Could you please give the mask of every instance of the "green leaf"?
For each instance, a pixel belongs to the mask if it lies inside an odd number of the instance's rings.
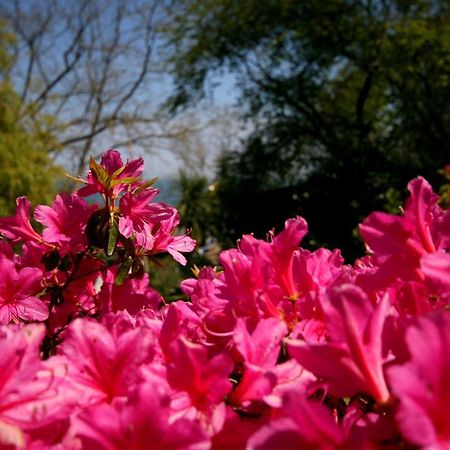
[[[126,178],[111,180],[109,184],[109,187],[112,187],[116,185],[123,184],[131,184],[140,180],[139,179],[138,177],[124,177]]]
[[[111,221],[110,219],[108,238],[107,251],[107,255],[110,256],[113,254],[117,244],[119,233],[118,227],[116,222],[113,216],[112,215]]]
[[[149,180],[148,180],[137,189],[136,190],[134,193],[136,195],[140,193],[144,190],[148,188],[154,184],[158,179],[158,177],[155,177]]]
[[[109,177],[108,173],[106,169],[100,165],[91,157],[90,159],[89,166],[93,174],[98,181],[104,185],[106,185]]]
[[[122,173],[126,167],[126,165],[124,165],[120,167],[114,172],[113,173],[110,177],[112,178],[110,179],[114,179]]]
[[[73,176],[67,173],[63,174],[68,178],[78,183],[82,183],[87,184],[86,180],[85,180],[80,177]]]
[[[115,279],[115,285],[117,286],[123,284],[123,283],[127,278],[131,267],[133,262],[133,260],[131,257],[127,257],[120,266],[118,273]]]

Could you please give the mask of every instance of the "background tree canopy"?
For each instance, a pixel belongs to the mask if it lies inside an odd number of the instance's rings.
[[[10,65],[14,63],[14,58],[11,50],[15,43],[15,36],[6,30],[5,26],[0,22],[0,215],[9,215],[15,211],[15,198],[26,194],[33,203],[49,203],[56,191],[56,183],[61,179],[63,174],[62,170],[53,165],[46,151],[46,147],[53,138],[50,134],[42,131],[36,124],[29,122],[29,117],[20,113],[21,99],[14,89],[9,76],[7,75]],[[44,116],[42,120],[48,120]]]
[[[177,79],[177,89],[170,106],[175,110],[201,99],[209,75],[227,70],[236,75],[240,89],[240,105],[253,130],[241,150],[230,150],[224,154],[219,165],[218,194],[221,206],[220,223],[223,238],[237,239],[244,232],[254,231],[261,235],[274,226],[280,229],[284,219],[296,214],[302,214],[310,224],[310,245],[340,246],[348,258],[362,253],[354,231],[359,221],[372,210],[392,208],[399,204],[407,181],[420,174],[436,184],[440,183],[438,171],[450,160],[450,34],[449,7],[447,1],[371,0],[265,0],[178,0],[172,12],[171,45],[176,49],[173,64]]]

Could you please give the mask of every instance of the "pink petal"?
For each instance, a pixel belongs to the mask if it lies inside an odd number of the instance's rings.
[[[423,256],[420,263],[427,282],[433,290],[435,294],[441,295],[445,298],[450,298],[450,254],[446,253],[435,253],[433,254],[428,254]]]

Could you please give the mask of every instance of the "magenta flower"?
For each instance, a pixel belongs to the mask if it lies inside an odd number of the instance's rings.
[[[307,232],[306,222],[300,217],[286,221],[285,229],[270,242],[265,242],[247,234],[239,242],[239,249],[227,250],[220,255],[220,262],[224,269],[221,279],[224,285],[220,289],[220,296],[228,299],[234,316],[256,318],[263,317],[272,317],[284,320],[290,329],[294,328],[299,320],[322,319],[319,298],[326,288],[342,271],[342,258],[339,252],[322,249],[312,253],[298,248],[300,240]]]
[[[27,241],[33,241],[39,243],[43,243],[44,241],[41,235],[38,234],[32,227],[30,221],[30,208],[31,204],[26,197],[18,197],[16,201],[17,208],[15,216],[0,218],[0,233],[1,233],[14,242]]]
[[[32,439],[37,439],[46,444],[43,448],[50,448],[51,444],[56,443],[64,434],[68,424],[67,419],[69,411],[73,405],[69,395],[65,396],[60,395],[64,388],[63,380],[58,373],[62,371],[54,363],[53,367],[42,362],[39,358],[39,346],[44,336],[44,326],[30,325],[20,329],[11,325],[7,327],[0,327],[0,344],[2,351],[2,356],[0,360],[0,449],[26,449],[31,448],[30,443]]]
[[[165,362],[170,363],[177,354],[176,345],[177,338],[183,337],[194,343],[203,343],[207,340],[205,334],[202,328],[202,321],[190,307],[189,303],[182,301],[178,301],[172,303],[162,311],[164,318],[159,336],[159,343],[163,353]]]
[[[67,250],[75,253],[87,245],[87,241],[85,231],[86,225],[92,213],[97,207],[93,205],[88,205],[84,199],[76,195],[71,195],[63,193],[56,197],[51,207],[42,205],[37,206],[34,213],[35,219],[44,225],[43,237],[47,242],[55,244],[61,247],[69,247]]]
[[[217,354],[211,358],[208,355],[208,349],[203,345],[190,342],[185,337],[180,337],[174,341],[170,347],[170,361],[167,366],[167,379],[172,388],[179,391],[185,391],[189,396],[191,405],[197,409],[206,413],[210,411],[218,404],[223,401],[230,390],[232,386],[229,378],[233,368],[233,364],[230,357],[223,353]]]
[[[223,252],[220,256],[220,261],[224,269],[224,278],[225,286],[223,290],[224,294],[234,303],[233,307],[240,317],[275,317],[279,318],[283,315],[282,308],[278,308],[279,303],[283,300],[297,295],[296,287],[293,280],[292,265],[293,254],[298,250],[299,242],[307,231],[307,225],[302,217],[286,220],[284,230],[274,237],[270,243],[255,239],[252,235],[245,235],[239,242],[238,249],[233,249]]]
[[[291,391],[284,396],[282,409],[272,420],[253,435],[248,441],[247,450],[269,450],[280,449],[287,450],[310,449],[337,450],[345,448],[343,434],[336,424],[332,415],[323,405],[306,399],[303,395],[295,391]]]
[[[255,238],[250,235],[246,235],[239,242],[239,249],[232,249],[222,252],[220,256],[220,262],[224,269],[223,278],[224,285],[220,292],[230,301],[230,310],[233,311],[233,316],[252,319],[254,324],[261,317],[272,317],[280,319],[283,315],[283,311],[278,307],[280,302],[284,297],[284,292],[275,278],[274,273],[277,269],[270,257],[273,244]]]
[[[212,437],[212,450],[246,450],[248,439],[259,429],[268,422],[270,418],[269,414],[265,414],[258,417],[252,417],[251,419],[238,415],[229,407],[227,407],[225,421],[221,430]]]
[[[69,366],[69,376],[75,388],[80,394],[80,402],[84,405],[109,402],[118,397],[126,397],[130,388],[140,379],[140,365],[151,360],[153,352],[149,350],[153,340],[152,334],[143,327],[123,329],[119,333],[111,331],[105,326],[92,320],[82,319],[77,319],[70,326],[65,335],[65,339],[61,347],[61,354],[67,358]]]
[[[0,276],[1,280],[0,287],[0,324],[7,324],[11,322],[26,321],[44,321],[48,316],[48,306],[40,299],[37,296],[42,289],[41,285],[42,273],[39,269],[29,267],[21,269],[17,271],[13,262],[6,258],[4,255],[0,255]]]
[[[377,256],[385,257],[405,250],[417,255],[435,252],[440,242],[438,222],[443,213],[437,204],[439,196],[433,192],[431,186],[421,176],[408,183],[408,189],[411,195],[406,203],[404,212],[402,216],[396,216],[383,213],[373,213],[360,225],[360,231],[370,250]]]
[[[160,226],[161,221],[168,219],[174,214],[174,208],[161,203],[150,203],[153,198],[158,194],[158,190],[154,189],[148,189],[137,195],[129,193],[125,193],[121,199],[119,209],[121,216],[120,216],[118,225],[120,233],[127,238],[134,236],[136,240],[137,245],[147,250],[152,250],[155,242],[154,230]]]
[[[199,271],[197,278],[190,278],[182,281],[181,288],[185,295],[189,296],[192,303],[192,308],[198,315],[201,319],[211,339],[223,340],[225,336],[231,336],[233,328],[235,324],[235,318],[233,314],[230,310],[230,303],[228,299],[223,296],[221,291],[224,287],[223,276],[218,274],[214,269],[206,267]]]
[[[183,265],[186,265],[187,261],[182,253],[193,251],[196,244],[195,240],[186,235],[182,235],[174,236],[173,234],[180,221],[179,214],[175,208],[173,208],[170,217],[161,221],[160,226],[154,234],[155,238],[154,246],[150,253],[159,253],[167,251],[177,262]]]
[[[234,332],[233,339],[237,350],[243,359],[244,369],[243,375],[236,389],[231,396],[232,403],[240,404],[253,400],[263,400],[265,396],[269,395],[277,382],[277,377],[275,368],[280,351],[280,345],[287,333],[287,328],[284,322],[274,318],[271,318],[260,321],[251,334],[248,330],[246,323],[242,319],[238,319]]]
[[[450,254],[448,253],[441,252],[437,253],[424,255],[421,259],[421,268],[425,276],[425,283],[429,286],[431,293],[438,297],[436,300],[440,298],[446,301],[447,305],[450,300]]]
[[[293,297],[284,300],[283,305],[289,322],[295,325],[300,322],[305,333],[308,333],[311,338],[320,339],[320,331],[323,326],[323,321],[322,300],[327,289],[342,272],[343,266],[343,259],[339,250],[332,251],[322,248],[312,252],[302,249],[296,250],[292,256],[292,262],[290,270],[292,274],[290,277],[292,286]]]
[[[143,271],[141,258],[165,252],[182,264],[186,264],[185,252],[192,251],[196,242],[188,234],[176,235],[181,218],[175,208],[154,201],[158,191],[142,180],[142,158],[124,163],[116,150],[107,151],[99,164],[91,159],[90,170],[79,195],[59,194],[51,206],[37,206],[34,216],[43,226],[43,233],[36,233],[30,222],[30,203],[24,196],[17,200],[17,213],[0,221],[0,450],[147,450],[223,450],[322,449],[327,450],[393,448],[450,449],[449,386],[450,360],[450,211],[442,211],[427,181],[418,177],[407,185],[411,195],[401,216],[373,212],[360,227],[370,253],[352,266],[345,266],[338,250],[319,249],[312,252],[298,247],[308,228],[301,216],[286,221],[284,230],[264,241],[246,234],[236,248],[221,253],[221,268],[194,269],[196,278],[182,282],[182,290],[191,300],[166,304]],[[102,194],[103,207],[90,206],[80,195]],[[24,324],[31,321],[44,321],[45,326]]]
[[[272,318],[261,320],[252,332],[249,332],[246,322],[242,319],[238,319],[234,332],[233,338],[236,348],[242,357],[245,363],[251,364],[263,368],[273,368],[275,365],[279,356],[280,348],[280,344],[288,332],[286,325],[282,321]]]
[[[177,236],[172,236],[167,246],[167,251],[173,258],[176,261],[180,264],[185,265],[188,263],[185,257],[182,253],[188,253],[193,251],[196,245],[196,241],[190,237],[186,235],[181,235]]]
[[[298,289],[294,282],[292,270],[293,255],[298,248],[301,241],[306,234],[308,230],[306,222],[302,217],[298,216],[294,219],[290,219],[285,222],[285,229],[275,236],[271,244],[269,252],[271,261],[273,268],[276,272],[277,281],[284,291],[286,296],[292,298],[298,297]]]
[[[391,397],[384,375],[383,332],[385,320],[389,311],[390,305],[387,295],[373,308],[365,293],[357,287],[346,283],[340,287],[332,289],[329,300],[324,306],[326,326],[329,334],[329,343],[308,343],[301,340],[290,340],[288,345],[290,354],[302,365],[324,381],[329,387],[330,393],[340,396],[350,396],[364,392],[370,394],[377,402],[384,403]]]
[[[388,377],[393,393],[399,400],[396,416],[399,427],[405,439],[412,444],[425,449],[447,449],[450,445],[450,417],[448,413],[448,406],[450,402],[450,385],[447,380],[450,372],[450,315],[448,311],[443,311],[438,314],[420,318],[406,330],[406,341],[411,359],[401,366],[393,366],[388,369]]]
[[[110,149],[103,154],[99,165],[91,164],[91,168],[87,175],[86,180],[79,179],[87,185],[81,188],[77,191],[78,195],[85,197],[98,193],[116,198],[123,192],[127,190],[132,180],[137,181],[143,172],[144,162],[142,158],[128,161],[124,164],[121,158],[120,153],[116,150]]]
[[[42,397],[38,391],[29,398],[20,391],[26,390],[28,383],[33,380],[39,368],[40,363],[38,358],[37,347],[39,340],[42,336],[44,329],[38,326],[29,326],[25,333],[17,328],[9,327],[0,327],[0,340],[2,347],[2,358],[0,358],[0,448],[7,448],[25,448],[25,437],[21,424],[31,417],[20,417],[17,413],[23,411],[23,407],[28,401],[32,402]]]
[[[134,315],[145,308],[150,308],[156,311],[164,301],[161,295],[149,285],[149,277],[147,273],[141,278],[128,278],[122,284],[117,286],[114,282],[117,271],[108,270],[107,275],[104,280],[98,296],[99,304],[99,311],[103,314],[110,312],[114,312],[125,310]]]
[[[447,242],[443,232],[442,221],[445,214],[437,204],[439,196],[433,192],[431,186],[421,176],[408,183],[408,189],[411,195],[406,203],[403,215],[397,216],[375,211],[361,224],[359,229],[369,251],[374,254],[374,260],[380,267],[379,271],[372,274],[360,276],[364,283],[368,283],[377,289],[384,288],[400,277],[405,281],[415,280],[422,281],[422,275],[420,271],[420,258],[427,253],[434,253]]]
[[[185,418],[171,419],[170,394],[161,383],[153,381],[140,384],[136,387],[125,405],[100,405],[85,410],[76,418],[74,428],[77,435],[81,440],[83,450],[148,450],[210,450],[210,439],[197,421]]]
[[[262,276],[262,265],[259,259],[255,259],[244,254],[240,251],[236,249],[231,249],[225,251],[220,254],[220,262],[224,270],[223,277],[224,285],[222,292],[231,304],[235,312],[238,317],[252,317],[256,319],[263,315],[259,303],[265,300],[264,291],[267,279]],[[279,314],[273,305],[274,314]]]

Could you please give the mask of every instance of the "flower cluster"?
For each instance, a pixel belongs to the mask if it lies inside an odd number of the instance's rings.
[[[89,173],[76,195],[59,195],[51,207],[37,206],[33,218],[43,226],[40,233],[30,223],[30,203],[24,198],[18,199],[16,216],[0,219],[0,231],[5,238],[0,244],[0,339],[3,352],[0,362],[0,449],[101,449],[105,450],[146,449],[226,450],[423,448],[445,449],[450,447],[449,385],[446,378],[450,371],[450,213],[438,206],[438,197],[422,177],[409,183],[410,196],[400,216],[374,212],[359,226],[369,254],[346,266],[338,250],[306,250],[298,247],[308,228],[301,216],[287,221],[284,230],[265,241],[244,235],[236,249],[224,251],[220,257],[221,269],[203,268],[180,286],[190,300],[168,303],[151,287],[142,260],[160,252],[169,252],[179,263],[186,263],[181,252],[192,251],[195,242],[187,235],[173,235],[179,219],[176,209],[152,201],[158,192],[142,179],[142,159],[123,163],[118,152],[109,150],[98,164],[91,160]],[[103,200],[102,206],[92,206],[83,198],[97,193]]]

